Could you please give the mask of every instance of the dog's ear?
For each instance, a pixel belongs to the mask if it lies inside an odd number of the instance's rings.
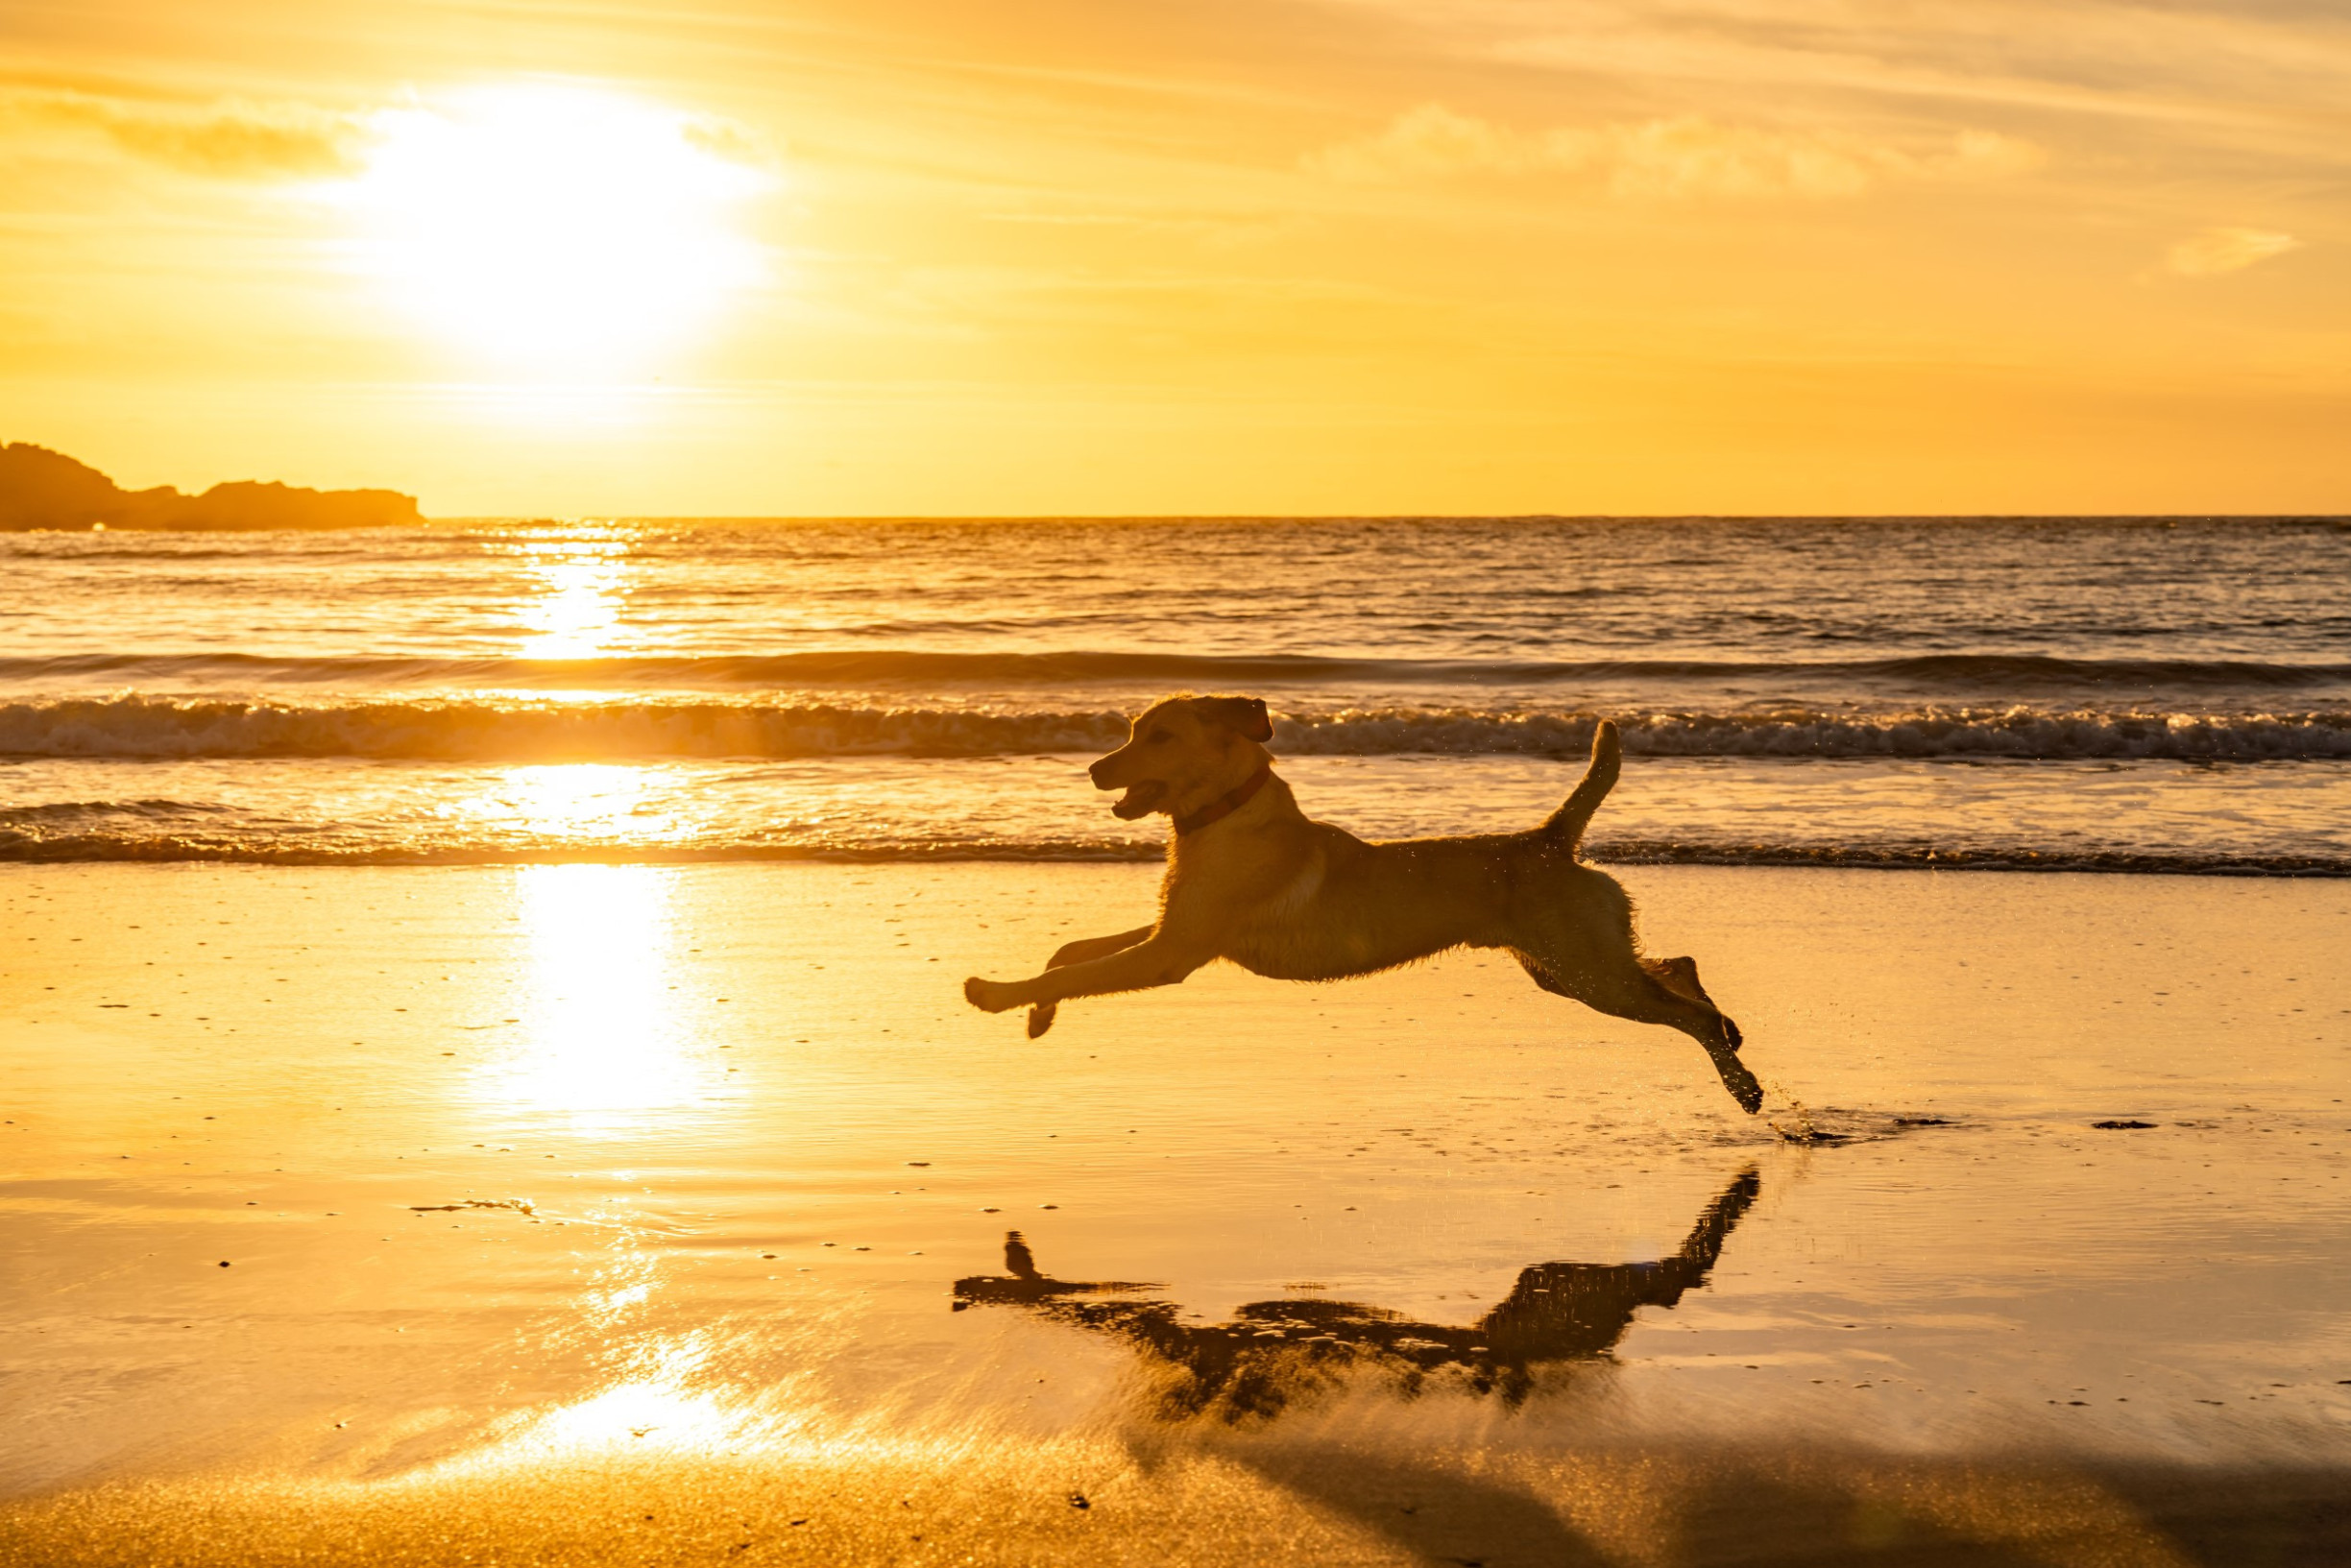
[[[1261,698],[1233,696],[1209,696],[1195,699],[1196,709],[1205,717],[1224,725],[1248,739],[1262,743],[1272,739],[1272,728],[1266,703]]]

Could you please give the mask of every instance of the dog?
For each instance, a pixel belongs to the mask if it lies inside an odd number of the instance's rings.
[[[1265,701],[1255,697],[1178,695],[1157,702],[1133,720],[1128,742],[1089,768],[1096,788],[1123,791],[1112,811],[1126,821],[1159,812],[1173,819],[1157,922],[1130,930],[1063,945],[1038,977],[1010,982],[967,978],[966,1000],[988,1013],[1027,1006],[1031,1039],[1047,1032],[1062,1001],[1174,984],[1219,957],[1269,978],[1320,981],[1377,973],[1465,946],[1508,951],[1541,989],[1619,1018],[1680,1028],[1704,1048],[1727,1090],[1750,1115],[1760,1109],[1763,1089],[1740,1059],[1741,1032],[1702,989],[1692,958],[1645,959],[1637,950],[1630,900],[1615,880],[1576,858],[1584,829],[1619,776],[1621,749],[1613,724],[1597,725],[1588,773],[1563,805],[1542,825],[1527,832],[1371,843],[1305,816],[1264,748],[1273,736]]]

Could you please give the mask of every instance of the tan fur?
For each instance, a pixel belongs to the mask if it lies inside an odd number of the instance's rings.
[[[1274,775],[1240,808],[1194,832],[1171,834],[1158,920],[1150,927],[1065,945],[1040,976],[1014,982],[967,979],[966,999],[990,1013],[1028,1005],[1032,1038],[1050,1028],[1059,1001],[1176,983],[1218,957],[1275,979],[1322,980],[1376,973],[1463,946],[1509,951],[1541,988],[1618,1017],[1677,1027],[1703,1045],[1730,1093],[1751,1113],[1760,1106],[1761,1088],[1738,1058],[1739,1031],[1707,998],[1690,958],[1646,959],[1637,953],[1629,900],[1613,879],[1575,858],[1582,829],[1615,777],[1618,750],[1612,725],[1596,730],[1591,770],[1566,805],[1540,828],[1521,832],[1371,843],[1304,816],[1287,784]],[[1133,721],[1129,743],[1092,765],[1097,787],[1127,791],[1114,809],[1124,818],[1162,812],[1180,820],[1214,805],[1268,765],[1271,727],[1257,699],[1180,696],[1160,701]]]

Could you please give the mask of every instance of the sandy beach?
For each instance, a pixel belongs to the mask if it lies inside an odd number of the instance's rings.
[[[0,32],[0,1568],[2351,1568],[2351,257],[2344,193],[2351,6],[2200,0],[2020,7],[1601,0],[85,0],[9,6]]]
[[[1472,953],[1342,986],[1281,986],[1219,967],[1176,990],[1073,1005],[1044,1042],[960,1003],[964,974],[1020,974],[1057,942],[1147,914],[1151,868],[993,865],[303,869],[100,865],[1,870],[6,1194],[1,1541],[23,1563],[954,1562],[1712,1563],[1842,1560],[2147,1564],[2330,1561],[2351,1555],[2351,892],[2341,881],[1654,868],[1624,871],[1656,951],[1696,953],[1772,1096],[1762,1118],[1742,1117],[1689,1043],[1540,996],[1504,960]]]

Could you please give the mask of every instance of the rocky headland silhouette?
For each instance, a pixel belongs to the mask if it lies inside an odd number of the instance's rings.
[[[236,481],[218,484],[194,496],[168,486],[127,492],[103,472],[62,453],[27,443],[0,444],[0,531],[116,529],[138,530],[297,530],[414,526],[424,521],[415,497],[385,489],[321,491],[270,482]]]

